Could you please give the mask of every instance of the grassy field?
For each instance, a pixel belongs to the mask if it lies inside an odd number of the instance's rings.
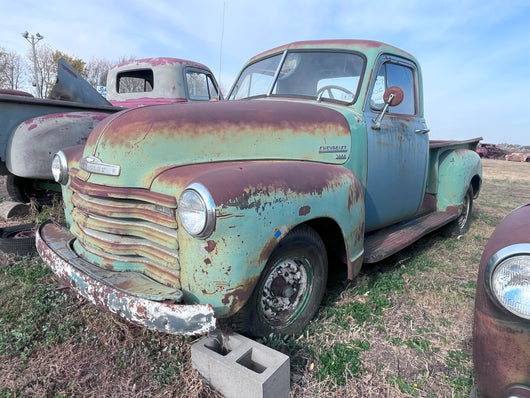
[[[471,353],[472,317],[478,265],[483,248],[495,227],[508,212],[530,199],[530,164],[484,159],[484,181],[480,197],[474,202],[473,223],[469,232],[458,239],[445,238],[439,233],[431,234],[400,253],[374,266],[364,268],[357,279],[349,283],[340,278],[333,280],[317,317],[303,334],[283,339],[272,336],[262,342],[291,356],[291,397],[467,397],[474,382]],[[196,339],[155,333],[129,324],[76,297],[57,281],[38,256],[19,259],[0,254],[0,397],[218,397],[190,366],[190,346]]]

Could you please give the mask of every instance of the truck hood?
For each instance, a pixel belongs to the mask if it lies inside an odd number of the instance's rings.
[[[83,156],[94,156],[98,162],[120,167],[119,177],[92,173],[88,178],[91,182],[113,186],[148,188],[156,176],[168,169],[185,165],[212,162],[248,160],[302,160],[341,164],[349,158],[351,149],[350,125],[345,116],[331,105],[303,102],[291,102],[266,99],[259,100],[172,104],[126,110],[106,119],[95,128],[87,140]]]

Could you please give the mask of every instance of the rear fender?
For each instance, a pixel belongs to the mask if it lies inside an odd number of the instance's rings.
[[[478,195],[478,191],[482,177],[482,166],[480,158],[476,152],[466,149],[455,149],[446,151],[440,155],[438,165],[438,179],[437,202],[438,210],[445,211],[452,206],[461,206],[465,195],[468,189],[472,187],[474,191],[474,196]]]
[[[219,164],[204,164],[172,169],[159,176],[151,188],[155,192],[178,195],[189,184],[198,183],[204,186],[212,196],[216,211],[216,225],[213,234],[204,240],[193,238],[179,225],[179,253],[181,268],[181,283],[185,299],[191,302],[212,304],[218,315],[223,316],[235,313],[249,298],[270,255],[284,237],[296,226],[317,219],[332,219],[341,229],[349,259],[353,262],[362,256],[364,228],[364,196],[362,186],[357,176],[343,166],[297,161],[262,162],[235,162]]]

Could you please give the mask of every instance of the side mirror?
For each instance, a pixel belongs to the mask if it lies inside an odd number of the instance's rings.
[[[400,87],[396,86],[391,86],[384,91],[383,98],[384,102],[390,106],[397,106],[401,104],[404,98],[404,93],[402,89]]]
[[[404,96],[404,92],[400,87],[396,86],[391,86],[386,89],[383,95],[383,99],[385,104],[381,112],[375,120],[372,120],[373,124],[372,129],[379,130],[381,122],[383,119],[387,111],[389,106],[396,106],[402,103]]]

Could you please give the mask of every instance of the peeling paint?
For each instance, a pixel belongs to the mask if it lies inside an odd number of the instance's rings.
[[[114,313],[132,322],[152,329],[169,333],[188,335],[203,334],[216,329],[215,313],[210,305],[197,305],[175,304],[167,301],[155,301],[131,295],[124,291],[118,290],[94,278],[94,273],[90,276],[82,271],[83,260],[78,257],[71,251],[69,241],[74,238],[66,229],[49,223],[42,226],[37,233],[36,243],[39,253],[43,259],[61,279],[70,285],[80,294],[96,305],[102,306]],[[64,239],[69,235],[71,239]]]

